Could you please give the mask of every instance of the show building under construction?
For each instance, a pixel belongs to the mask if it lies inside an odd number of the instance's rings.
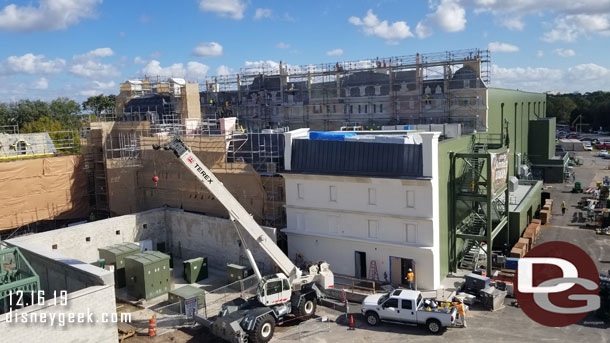
[[[97,249],[119,243],[151,241],[150,248],[185,258],[227,254],[228,258],[210,258],[210,268],[225,268],[226,264],[246,264],[238,238],[232,234],[228,212],[209,191],[168,153],[156,152],[152,145],[162,145],[178,135],[219,179],[258,223],[269,226],[267,232],[297,265],[325,258],[338,276],[402,285],[407,268],[416,269],[418,289],[437,289],[448,274],[461,270],[494,269],[491,256],[506,245],[513,245],[541,208],[542,182],[563,182],[566,155],[555,156],[554,141],[555,120],[546,116],[546,94],[491,88],[490,57],[486,50],[468,50],[302,66],[293,66],[282,62],[211,79],[201,85],[178,78],[131,80],[121,84],[115,113],[97,118],[82,136],[82,154],[61,154],[54,150],[39,158],[14,157],[27,149],[23,136],[15,135],[8,141],[10,154],[0,167],[12,175],[0,190],[0,197],[10,199],[25,177],[49,178],[48,186],[57,196],[33,204],[40,217],[25,212],[27,198],[0,218],[5,235],[20,236],[17,229],[43,219],[86,220],[90,223],[25,237],[12,238],[7,246],[19,248],[40,280],[40,288],[50,290],[70,286],[76,296],[107,297],[113,301],[99,306],[99,310],[116,311],[113,274],[98,268]],[[79,280],[65,279],[65,285],[54,283],[47,275],[58,266],[79,276]],[[268,272],[274,269],[262,254],[254,257]],[[19,172],[30,163],[37,164],[35,176]],[[66,256],[86,263],[63,266]],[[105,336],[116,340],[110,329]]]

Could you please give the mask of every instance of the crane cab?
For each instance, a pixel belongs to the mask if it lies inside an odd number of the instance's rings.
[[[257,298],[259,302],[266,306],[271,306],[285,303],[291,300],[292,292],[290,283],[287,277],[283,274],[272,274],[261,278],[257,287]]]

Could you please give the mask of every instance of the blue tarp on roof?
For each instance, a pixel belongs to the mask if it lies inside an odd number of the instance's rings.
[[[310,131],[309,134],[309,139],[311,140],[315,140],[338,141],[345,141],[346,136],[347,137],[352,137],[356,136],[356,133],[350,132],[328,132],[314,131]]]

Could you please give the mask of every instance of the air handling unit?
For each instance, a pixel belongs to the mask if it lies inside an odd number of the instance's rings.
[[[208,261],[207,257],[201,257],[183,261],[183,278],[189,283],[195,283],[208,277]]]

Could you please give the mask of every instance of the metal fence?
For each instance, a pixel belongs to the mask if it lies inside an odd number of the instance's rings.
[[[240,298],[246,299],[256,294],[257,280],[256,275],[253,275],[246,278],[211,291],[204,294],[204,304],[203,308],[199,310],[199,314],[203,315],[207,318],[218,314],[223,304],[230,301]]]
[[[364,294],[373,294],[380,290],[379,285],[375,280],[359,279],[347,276],[335,274],[334,279],[335,289],[341,289],[343,288],[345,292]]]

